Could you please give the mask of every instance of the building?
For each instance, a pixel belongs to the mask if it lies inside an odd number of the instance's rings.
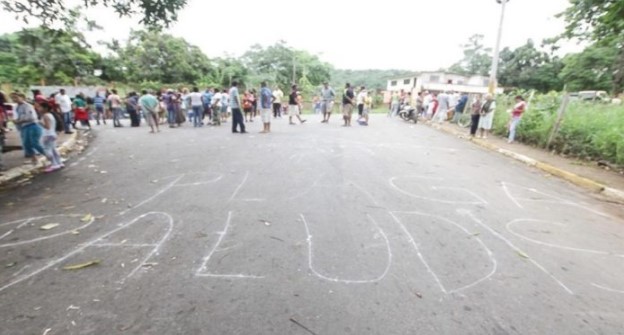
[[[389,79],[387,85],[386,95],[388,98],[383,100],[389,100],[389,96],[394,92],[400,91],[407,92],[412,92],[413,95],[423,91],[449,91],[472,94],[484,94],[488,92],[489,78],[485,76],[475,75],[470,76],[441,72],[421,72],[411,76]],[[496,91],[497,95],[503,92],[503,88],[498,88]]]

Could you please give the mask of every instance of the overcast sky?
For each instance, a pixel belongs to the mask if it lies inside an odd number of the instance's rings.
[[[188,5],[179,15],[179,21],[168,30],[173,35],[181,37],[198,46],[210,57],[241,54],[250,46],[256,43],[268,45],[284,39],[289,45],[317,54],[324,60],[339,68],[362,69],[374,68],[379,69],[435,70],[449,66],[462,57],[461,46],[472,34],[485,34],[485,45],[494,48],[501,7],[495,0],[390,0],[370,2],[350,0],[239,0],[235,2],[219,2],[212,0],[188,0]],[[510,0],[507,7],[503,32],[502,46],[518,47],[531,38],[538,43],[544,38],[552,37],[564,31],[564,22],[553,16],[569,6],[568,0]],[[90,41],[115,38],[123,40],[131,28],[140,29],[136,19],[119,19],[111,9],[100,8],[86,12],[104,27],[104,31],[89,35]],[[24,27],[23,23],[16,21],[11,14],[1,12],[0,17],[0,33],[12,32]],[[570,42],[563,50],[576,51],[579,47]],[[66,0],[71,3],[78,0]]]

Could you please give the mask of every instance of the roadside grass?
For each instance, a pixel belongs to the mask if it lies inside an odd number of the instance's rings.
[[[602,160],[619,165],[624,165],[624,105],[618,105],[573,101],[565,113],[558,132],[554,137],[550,149],[556,153],[585,160]],[[523,118],[517,133],[517,139],[524,143],[539,147],[545,148],[557,118],[557,112],[560,104],[561,96],[551,94],[536,97]],[[503,136],[508,135],[507,127],[510,116],[507,110],[513,107],[513,102],[510,96],[502,96],[497,99],[497,107],[494,125],[494,133]]]

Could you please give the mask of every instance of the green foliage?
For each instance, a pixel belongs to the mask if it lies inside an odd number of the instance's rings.
[[[574,101],[569,105],[559,129],[551,144],[551,149],[557,153],[588,160],[605,160],[618,164],[624,164],[624,107],[615,105],[599,104]],[[517,139],[524,143],[541,147],[545,147],[557,117],[557,113],[562,99],[561,94],[551,93],[546,95],[536,95],[523,118],[517,132]],[[513,97],[517,92],[512,95],[497,97],[497,108],[494,121],[494,132],[499,135],[506,136],[508,132],[507,127],[510,117],[507,111],[513,107]]]
[[[558,75],[563,67],[561,60],[556,57],[552,57],[547,53],[536,48],[533,40],[528,40],[526,44],[515,49],[504,48],[500,53],[499,81],[501,85],[509,88],[534,89],[543,92],[548,92],[554,90],[561,90],[564,84],[559,80]]]
[[[387,87],[387,80],[390,78],[395,78],[405,76],[410,76],[415,73],[411,71],[391,69],[393,70],[374,70],[376,69],[362,70],[336,69],[332,69],[331,73],[331,82],[334,87],[343,87],[347,82],[350,83],[356,87],[363,86],[367,87],[370,90],[385,90]]]
[[[87,8],[100,5],[111,8],[121,17],[127,17],[141,13],[142,17],[139,22],[149,26],[159,27],[164,26],[168,26],[177,20],[177,13],[186,5],[187,0],[84,0],[80,2]],[[3,10],[13,13],[20,19],[27,23],[33,19],[41,21],[46,26],[58,22],[66,23],[72,20],[72,14],[66,8],[65,1],[61,0],[0,0]]]
[[[492,63],[492,57],[490,54],[492,50],[489,48],[485,48],[483,44],[484,35],[476,34],[469,38],[468,43],[461,45],[464,55],[463,59],[453,65],[449,68],[449,72],[465,75],[482,75],[486,76],[489,75]]]
[[[89,46],[83,43],[83,36],[79,33],[72,31],[55,30],[43,27],[32,29],[26,29],[16,33],[0,36],[0,81],[21,85],[27,85],[43,81],[47,84],[72,84],[75,79],[87,78],[92,76],[93,64],[101,57],[91,50]]]
[[[265,47],[257,45],[252,46],[242,57],[242,62],[245,67],[249,69],[250,75],[249,85],[258,87],[261,81],[265,80],[278,85],[285,91],[289,91],[290,87],[293,83],[293,69],[294,75],[295,83],[314,86],[318,86],[324,81],[330,78],[331,66],[327,63],[323,62],[315,55],[310,54],[306,51],[293,49],[287,45],[283,40],[271,46]]]
[[[614,63],[617,57],[617,50],[612,46],[602,46],[594,44],[589,46],[580,53],[568,55],[563,59],[564,67],[558,76],[566,83],[569,91],[590,90],[611,90],[613,83]]]
[[[624,83],[624,1],[618,0],[570,0],[570,5],[560,16],[564,17],[567,24],[564,36],[571,38],[575,37],[592,41],[597,45],[606,46],[612,45],[617,51],[617,56],[613,58],[613,62],[609,68],[613,71],[614,75],[612,79],[614,93],[621,93]]]
[[[152,81],[159,81],[167,83],[184,82],[194,83],[199,80],[201,76],[211,72],[212,66],[208,58],[198,47],[191,45],[183,39],[166,34],[162,34],[155,31],[132,31],[125,46],[119,46],[113,42],[110,46],[117,54],[108,65],[113,68],[116,74],[124,78],[114,78],[131,82]]]

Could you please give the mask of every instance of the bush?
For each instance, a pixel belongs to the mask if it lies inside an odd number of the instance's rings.
[[[624,164],[624,106],[573,101],[569,104],[558,132],[553,139],[550,149],[557,153],[587,160],[604,160],[617,164]],[[550,93],[548,94],[535,96],[522,120],[517,132],[517,140],[524,143],[545,148],[549,137],[557,117],[557,112],[561,103],[562,98],[561,94]],[[494,133],[505,137],[508,133],[507,126],[510,117],[507,110],[512,108],[514,103],[513,98],[516,94],[506,96],[498,96],[497,101],[497,106],[494,123]]]

